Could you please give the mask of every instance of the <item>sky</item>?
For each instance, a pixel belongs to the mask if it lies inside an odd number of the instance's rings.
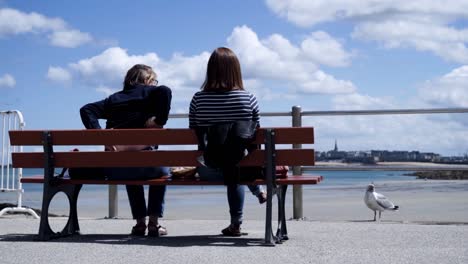
[[[158,75],[159,83],[170,87],[173,92],[172,113],[187,113],[190,99],[203,83],[208,59],[214,49],[221,46],[232,48],[240,60],[245,88],[257,96],[262,112],[290,112],[293,105],[300,105],[303,111],[435,108],[468,108],[468,0],[358,0],[287,0],[139,1],[14,1],[0,0],[0,110],[20,110],[24,116],[27,129],[83,129],[78,109],[87,103],[101,100],[112,93],[121,90],[126,71],[136,63],[151,65]],[[302,126],[314,126],[316,133],[316,151],[332,150],[336,139],[340,150],[415,150],[450,155],[468,154],[468,119],[466,114],[367,116],[303,117]],[[291,126],[291,117],[262,117],[261,126]],[[188,127],[188,119],[169,119],[166,128]]]

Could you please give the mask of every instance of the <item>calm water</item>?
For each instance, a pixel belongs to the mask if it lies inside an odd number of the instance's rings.
[[[405,182],[414,181],[415,177],[402,175],[409,172],[389,171],[316,171],[311,174],[318,174],[324,176],[324,181],[317,185],[304,185],[304,190],[316,190],[318,186],[320,190],[326,189],[351,191],[354,195],[359,193],[359,201],[361,201],[361,195],[369,183],[373,182],[377,184],[388,182],[394,182],[398,183],[386,187],[385,191],[412,191],[407,188],[421,188],[421,186],[412,184],[404,184]],[[202,200],[204,205],[218,205],[221,197],[225,196],[225,187],[221,186],[169,186],[167,194],[167,201],[171,204],[171,208],[192,208],[191,205],[198,205]],[[81,210],[80,214],[86,216],[93,217],[97,216],[101,217],[107,214],[108,206],[108,185],[85,185],[80,195],[79,206]],[[35,208],[41,208],[42,184],[24,184],[23,205]],[[119,212],[119,216],[127,217],[131,217],[126,193],[125,186],[119,186],[119,193],[118,198],[119,208],[123,208]],[[68,200],[63,197],[59,199],[53,199],[51,207],[52,212],[59,214],[68,214]],[[0,203],[16,201],[16,194],[12,192],[8,193],[0,193]],[[39,169],[24,169],[23,172],[24,177],[43,174],[43,170]],[[252,198],[245,201],[251,204],[257,204],[257,200]],[[191,199],[195,193],[198,199]],[[468,189],[468,185],[462,185],[463,188]],[[443,186],[444,191],[450,190]],[[316,192],[304,192],[311,194]],[[56,173],[61,172],[57,169]],[[436,191],[431,188],[430,191]],[[339,192],[345,194],[348,192]],[[290,200],[292,196],[288,196]]]
[[[356,186],[365,186],[372,182],[377,183],[387,181],[410,181],[416,179],[416,177],[403,175],[411,172],[401,171],[316,171],[310,174],[318,174],[324,176],[324,181],[319,184],[322,186],[349,186],[347,187]],[[26,192],[42,191],[42,185],[34,184],[24,184],[23,187]],[[24,169],[23,172],[24,177],[43,174],[43,169]],[[185,189],[189,188],[200,189],[216,189],[223,188],[220,186],[194,186],[190,187],[184,186],[172,186],[169,188],[181,188]],[[86,186],[88,190],[107,190],[107,185],[92,185]],[[57,170],[56,173],[61,172]]]

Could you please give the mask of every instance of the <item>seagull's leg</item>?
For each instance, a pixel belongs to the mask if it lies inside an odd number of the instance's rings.
[[[376,211],[374,209],[374,217],[373,221],[376,221]]]
[[[383,211],[379,211],[379,222],[381,219],[381,212]]]

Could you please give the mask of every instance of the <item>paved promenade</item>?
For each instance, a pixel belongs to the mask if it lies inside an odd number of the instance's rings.
[[[127,236],[133,221],[128,219],[80,219],[82,235],[45,242],[32,241],[39,227],[39,221],[28,217],[17,215],[0,217],[0,263],[6,264],[17,263],[113,263],[162,263],[166,264],[197,263],[238,263],[379,263],[468,263],[468,225],[436,225],[394,222],[385,222],[378,223],[363,221],[350,222],[316,221],[288,221],[290,240],[274,247],[262,245],[264,222],[256,220],[245,221],[244,230],[249,235],[238,238],[221,237],[218,232],[227,225],[225,220],[165,220],[164,225],[168,228],[169,236],[160,238],[136,238]],[[52,224],[57,230],[65,224],[65,218],[51,218]]]

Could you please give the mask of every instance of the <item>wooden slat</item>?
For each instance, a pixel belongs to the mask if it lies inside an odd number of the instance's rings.
[[[151,145],[197,145],[197,139],[193,130],[189,129],[109,129],[97,130],[92,129],[88,130],[51,130],[53,145]],[[275,128],[275,140],[277,144],[314,144],[314,132],[313,127],[301,127],[295,128],[288,127],[284,128]],[[9,131],[11,145],[42,145],[43,130],[25,130],[23,131]],[[257,144],[262,144],[264,140],[265,127],[258,131],[256,141]]]
[[[274,127],[275,135],[275,144],[314,144],[314,127]],[[262,128],[258,130],[256,141],[257,144],[264,144],[264,134],[267,128]]]
[[[180,179],[160,178],[162,179],[144,180],[120,180],[116,181],[98,180],[80,180],[62,179],[59,181],[63,184],[77,184],[114,185],[132,185],[130,184],[139,185],[224,185],[223,181],[204,181],[189,179]],[[290,176],[286,178],[278,179],[276,183],[280,185],[293,185],[316,184],[323,180],[322,176],[316,175],[302,175],[300,176]],[[36,176],[34,177],[22,178],[21,181],[23,183],[35,183],[39,184],[44,182],[44,178],[41,176]],[[249,184],[264,185],[266,181],[259,179],[254,181],[244,182],[240,183],[245,185]]]
[[[277,179],[276,183],[280,185],[297,185],[312,184],[316,184],[320,183],[323,179],[323,176],[317,175],[296,175],[292,176],[288,176],[287,178],[280,179]]]
[[[190,145],[198,143],[194,131],[190,129],[90,129],[88,130],[51,130],[50,132],[52,137],[53,145],[146,145],[152,144],[155,145]],[[10,137],[11,145],[42,145],[43,131],[35,130],[25,130],[23,131],[10,131]]]
[[[58,152],[54,153],[55,167],[133,167],[156,166],[198,166],[196,158],[202,155],[202,152],[191,150],[163,150],[159,151],[121,152]],[[312,166],[315,162],[313,149],[278,149],[276,159],[277,164],[294,166],[295,165],[308,165]],[[13,168],[44,168],[44,154],[39,152],[24,152],[22,153],[12,153]],[[264,157],[265,154],[264,150],[256,150],[248,156],[243,159],[241,163],[242,166],[259,166],[263,165]]]

